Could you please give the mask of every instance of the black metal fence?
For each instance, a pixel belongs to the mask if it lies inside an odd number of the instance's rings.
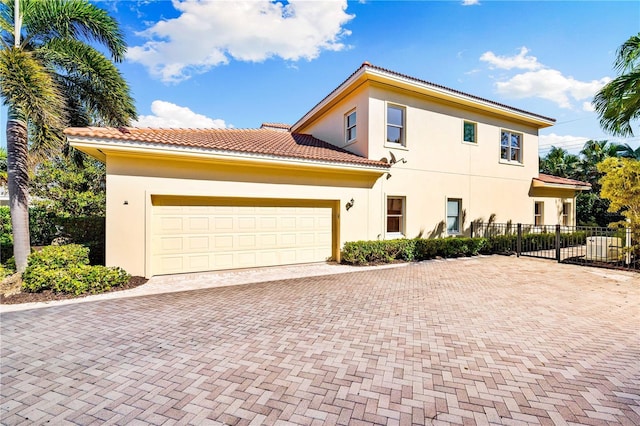
[[[611,228],[576,226],[515,224],[509,223],[490,223],[472,222],[471,227],[471,236],[487,238],[489,252],[511,254],[555,260],[559,262],[615,269],[622,269],[633,270],[640,272],[640,241],[634,241],[630,228]]]

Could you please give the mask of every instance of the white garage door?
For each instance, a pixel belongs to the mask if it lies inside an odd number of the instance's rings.
[[[152,213],[151,263],[153,275],[278,265],[324,261],[332,256],[332,207],[200,205],[154,205]]]

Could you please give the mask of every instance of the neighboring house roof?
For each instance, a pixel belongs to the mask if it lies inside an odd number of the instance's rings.
[[[264,129],[279,130],[289,131],[291,130],[291,126],[290,124],[280,123],[262,123],[260,129]]]
[[[83,128],[65,128],[65,134],[69,137],[76,139],[125,142],[154,147],[169,146],[184,149],[194,149],[210,151],[259,155],[271,157],[301,159],[320,162],[342,163],[380,168],[389,168],[388,164],[382,162],[361,157],[307,134],[296,134],[280,130],[256,129],[162,129],[140,128],[112,128],[87,127]]]
[[[349,89],[366,80],[376,81],[389,84],[394,87],[414,89],[414,92],[453,102],[494,112],[498,114],[507,115],[520,120],[529,122],[541,128],[550,126],[555,123],[555,119],[510,106],[417,78],[413,77],[364,62],[360,67],[327,96],[317,104],[290,128],[294,131],[315,117],[326,106],[330,105],[344,94],[350,93]]]
[[[560,187],[569,187],[573,189],[588,190],[592,188],[590,183],[577,180],[539,173],[539,177],[533,179],[535,186]]]

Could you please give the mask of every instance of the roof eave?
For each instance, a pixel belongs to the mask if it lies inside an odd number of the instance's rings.
[[[67,138],[70,145],[105,163],[107,153],[132,154],[151,154],[224,161],[234,160],[266,165],[267,164],[286,164],[287,166],[296,165],[300,167],[306,167],[348,171],[382,175],[388,171],[389,166],[384,164],[377,165],[325,160],[317,160],[295,157],[289,157],[263,154],[189,147],[183,147],[172,145],[147,143],[132,141],[103,138],[72,136],[68,135]]]
[[[590,185],[570,184],[551,183],[542,181],[536,178],[532,178],[532,183],[534,187],[546,188],[559,189],[571,189],[579,191],[587,191],[592,189]]]
[[[372,81],[390,85],[397,88],[406,89],[437,99],[462,105],[468,108],[477,108],[490,113],[509,117],[514,120],[521,121],[541,129],[555,125],[555,119],[545,117],[482,99],[466,94],[405,76],[387,71],[368,65],[363,65],[332,92],[309,111],[291,127],[291,131],[295,132],[314,118],[321,112],[349,93],[351,87],[364,81]]]

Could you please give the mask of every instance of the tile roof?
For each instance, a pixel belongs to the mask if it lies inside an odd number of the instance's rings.
[[[291,125],[290,124],[280,123],[262,123],[260,129],[280,129],[290,131],[291,127]]]
[[[388,164],[378,161],[364,158],[309,135],[286,132],[281,130],[253,129],[168,129],[134,128],[130,127],[118,128],[85,127],[83,128],[67,128],[64,133],[68,136],[134,142],[152,145],[167,145],[177,147],[262,155],[286,158],[292,158],[316,161],[341,163],[388,168]]]
[[[591,187],[590,183],[572,179],[555,176],[541,173],[539,173],[539,177],[535,178],[534,179],[544,183],[564,185],[579,186],[586,186]]]

